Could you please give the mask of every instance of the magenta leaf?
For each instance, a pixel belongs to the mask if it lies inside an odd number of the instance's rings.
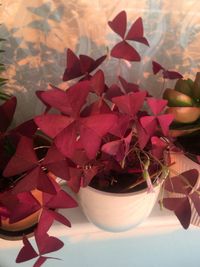
[[[103,93],[105,89],[105,85],[104,74],[102,70],[98,70],[93,76],[90,81],[91,83],[91,91],[96,93],[99,96],[101,96]]]
[[[125,39],[128,40],[136,41],[144,44],[148,46],[149,46],[149,44],[147,40],[143,35],[143,24],[142,19],[141,17],[137,19],[132,25],[130,29],[127,34]]]
[[[80,55],[79,58],[80,58],[80,62],[82,73],[82,74],[86,74],[87,75],[94,70],[106,59],[106,55],[102,56],[99,58],[95,60],[88,56],[84,55]]]
[[[157,115],[162,112],[164,108],[165,108],[167,104],[167,100],[161,99],[156,99],[152,97],[148,97],[147,100],[148,105],[155,116],[156,115]]]
[[[40,256],[37,260],[33,266],[34,267],[39,267],[43,265],[46,261],[48,258],[49,257],[46,257]]]
[[[27,238],[25,235],[23,238],[23,243],[24,245],[20,251],[16,259],[16,263],[20,263],[34,258],[38,256],[38,255]]]
[[[19,221],[27,217],[37,211],[41,208],[40,203],[34,197],[30,192],[25,192],[17,195],[17,200],[18,198],[17,204],[16,202],[14,206],[12,201],[11,205],[9,207],[10,212],[9,221],[10,223],[14,223]]]
[[[59,151],[65,155],[65,156],[70,158],[74,156],[73,155],[75,151],[77,140],[77,128],[78,128],[76,123],[73,123],[70,125],[57,135],[55,139],[55,144]]]
[[[53,195],[48,196],[47,194],[44,194],[44,202],[45,207],[52,209],[68,208],[72,208],[77,207],[78,204],[77,203],[71,196],[64,191],[63,190],[59,190],[55,196]]]
[[[126,13],[125,11],[121,11],[113,20],[108,22],[108,24],[112,30],[124,39],[125,34],[126,32],[127,22],[127,18]]]
[[[60,89],[54,89],[47,91],[42,92],[40,97],[47,103],[52,107],[53,107],[59,110],[63,113],[67,115],[70,115],[74,117],[78,116],[79,112],[86,100],[87,95],[88,97],[90,86],[89,88],[90,83],[87,81],[82,81],[78,83],[77,83],[72,86],[66,91],[64,91]]]
[[[33,149],[33,143],[32,139],[28,138],[29,137],[22,136],[19,142],[17,147],[16,152],[7,165],[4,171],[3,175],[6,177],[17,175],[29,170],[32,168],[36,167],[38,164],[36,155]]]
[[[69,172],[67,159],[60,153],[54,145],[52,146],[51,146],[47,153],[47,154],[44,159],[42,165],[43,163],[43,166],[47,167],[48,171],[52,172],[54,175],[65,180],[68,180],[69,178]]]
[[[139,61],[141,60],[140,56],[136,50],[130,45],[125,41],[124,40],[114,46],[111,51],[111,55],[112,57],[124,59],[130,61]]]
[[[102,137],[109,131],[115,122],[116,122],[117,118],[114,114],[101,114],[97,115],[91,116],[87,118],[82,118],[80,123],[80,139],[86,152],[88,157],[91,159],[95,157],[98,150],[100,146]],[[90,140],[90,142],[87,141]]]
[[[14,115],[16,107],[17,101],[16,97],[13,97],[11,98],[5,102],[0,106],[0,117],[1,115],[0,124],[0,132],[5,132],[10,125]]]
[[[133,117],[136,115],[139,110],[143,105],[146,96],[146,92],[144,91],[140,91],[142,92],[135,92],[125,95],[117,97],[115,97],[112,99],[113,103],[115,103],[120,110],[126,114],[127,114]]]
[[[81,117],[87,117],[87,116],[100,114],[109,113],[111,112],[110,108],[106,102],[104,101],[103,97],[100,97],[99,100],[95,101],[95,102],[88,106],[86,106],[86,107],[81,113]]]
[[[163,157],[163,153],[166,148],[168,144],[164,141],[156,136],[154,136],[151,138],[152,148],[151,152],[154,156],[155,157],[159,159],[162,159]]]
[[[52,182],[48,175],[44,173],[42,169],[38,166],[28,173],[27,174],[24,178],[20,180],[14,188],[13,191],[16,194],[23,192],[27,192],[32,190],[37,189],[44,192],[51,194],[55,194],[56,192],[56,191]]]
[[[35,234],[35,237],[38,248],[40,255],[41,255],[56,251],[63,247],[64,243],[56,237],[50,236],[47,234],[43,235],[39,235]]]
[[[53,114],[43,114],[45,115],[41,115],[37,116],[34,118],[35,122],[41,130],[49,136],[49,137],[54,138],[64,129],[68,126],[73,122],[73,118],[68,117],[63,115]],[[54,127],[51,126],[54,125]]]
[[[164,135],[167,136],[169,131],[169,127],[172,122],[173,122],[174,116],[171,114],[165,114],[157,116],[157,118],[159,122],[161,128]]]
[[[38,225],[35,231],[35,237],[36,235],[38,236],[42,236],[46,234],[52,225],[54,220],[54,217],[49,214],[48,210],[44,208],[43,209],[39,219]]]
[[[122,114],[117,117],[117,123],[115,123],[111,129],[108,131],[112,134],[118,137],[124,137],[125,134],[128,128],[130,121],[130,117],[126,114]]]
[[[157,121],[155,116],[144,116],[140,118],[140,122],[143,128],[148,134],[149,137],[153,136],[157,127]]]

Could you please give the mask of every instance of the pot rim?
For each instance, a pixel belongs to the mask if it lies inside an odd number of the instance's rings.
[[[81,187],[80,190],[87,190],[92,192],[95,193],[106,196],[111,196],[121,198],[131,196],[140,195],[138,194],[143,194],[147,193],[148,195],[147,187],[143,189],[135,191],[136,192],[124,193],[122,192],[121,194],[120,192],[118,193],[106,192],[92,187],[88,185],[89,186],[83,187]],[[154,189],[157,188],[162,185],[163,182],[167,177],[169,173],[169,170],[164,177],[155,180],[157,181],[153,184]],[[149,194],[151,193],[155,193],[155,191],[151,191],[153,192],[149,192]]]

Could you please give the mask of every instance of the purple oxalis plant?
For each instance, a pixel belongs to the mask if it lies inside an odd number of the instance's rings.
[[[169,129],[174,117],[170,114],[165,114],[166,100],[157,99],[149,95],[147,91],[140,89],[139,85],[127,81],[121,76],[117,77],[116,83],[108,86],[105,82],[106,73],[99,69],[107,56],[94,59],[86,55],[76,55],[72,50],[67,49],[67,64],[63,77],[63,81],[68,81],[77,78],[81,79],[65,90],[60,89],[54,86],[48,91],[38,91],[37,96],[47,107],[45,113],[40,115],[11,131],[6,131],[12,119],[16,104],[14,98],[0,107],[0,112],[5,120],[0,122],[0,152],[2,156],[5,149],[2,141],[9,136],[14,138],[14,152],[4,163],[1,173],[4,179],[9,179],[16,176],[21,178],[14,187],[4,190],[0,195],[0,217],[9,219],[11,223],[23,218],[36,211],[40,212],[37,226],[34,232],[34,236],[38,251],[34,249],[27,236],[23,236],[23,247],[17,257],[16,262],[22,262],[38,257],[34,267],[41,266],[49,257],[45,254],[60,249],[63,245],[62,241],[47,234],[54,220],[70,227],[70,222],[56,210],[60,208],[72,208],[77,206],[76,201],[63,190],[55,177],[62,178],[73,191],[78,192],[80,187],[84,187],[91,184],[95,177],[99,177],[99,183],[103,188],[114,181],[105,179],[110,173],[127,174],[143,173],[141,183],[145,184],[148,190],[152,190],[155,177],[155,170],[164,171],[169,163],[164,161],[165,151],[169,144],[165,141],[169,136]],[[172,178],[168,178],[164,184],[166,191],[182,194],[182,198],[172,197],[163,198],[163,203],[166,208],[173,210],[185,229],[189,226],[191,217],[191,200],[199,215],[199,189],[196,185],[198,179],[198,174],[195,170],[191,170]],[[111,49],[110,55],[115,58],[127,61],[142,61],[140,56],[131,42],[137,42],[149,46],[148,42],[144,35],[142,19],[138,18],[127,31],[127,19],[126,12],[122,10],[109,24],[110,28],[123,39]],[[38,157],[33,140],[36,130],[36,125],[51,141],[45,154],[42,158]],[[154,75],[161,71],[164,79],[177,79],[182,77],[179,73],[167,70],[154,60],[153,65]],[[32,193],[33,189],[42,193],[42,201],[38,201]],[[56,113],[49,112],[51,108],[57,109]],[[21,201],[28,204],[21,208]]]

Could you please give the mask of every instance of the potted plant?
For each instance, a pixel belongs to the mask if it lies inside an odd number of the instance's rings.
[[[16,261],[21,262],[38,257],[34,266],[41,266],[48,257],[44,254],[57,250],[63,246],[62,242],[55,237],[49,236],[48,231],[54,219],[70,227],[70,222],[55,210],[58,208],[65,208],[76,207],[76,203],[62,188],[57,177],[62,178],[73,191],[77,193],[80,202],[89,219],[102,228],[111,231],[123,231],[138,224],[148,216],[156,201],[161,187],[169,192],[173,190],[184,195],[183,200],[173,196],[162,196],[161,203],[167,208],[174,211],[184,228],[189,227],[191,216],[190,211],[193,204],[198,211],[199,204],[198,193],[198,174],[196,170],[189,170],[184,179],[182,174],[172,177],[168,177],[168,167],[171,163],[166,150],[170,148],[169,127],[173,120],[173,114],[165,114],[167,100],[154,98],[136,84],[128,82],[122,77],[117,75],[115,84],[108,85],[105,81],[107,74],[100,69],[96,70],[107,59],[107,55],[94,59],[86,55],[76,55],[72,50],[67,49],[67,65],[63,77],[64,81],[74,80],[73,84],[62,90],[52,85],[50,91],[37,91],[37,95],[47,108],[44,113],[25,123],[13,130],[7,130],[6,126],[1,134],[1,152],[4,157],[7,153],[5,140],[9,137],[13,150],[6,160],[1,171],[1,180],[6,181],[11,181],[11,185],[5,187],[0,195],[0,214],[3,219],[7,219],[10,224],[25,218],[36,211],[37,226],[33,229],[38,252],[34,249],[27,236],[23,236],[23,247],[20,251]],[[119,35],[122,40],[111,49],[110,56],[119,60],[119,64],[128,64],[133,61],[141,61],[140,55],[132,45],[133,41],[148,46],[148,42],[143,33],[142,19],[138,18],[131,26],[127,33],[127,23],[126,12],[122,10],[109,24],[112,30]],[[37,156],[38,146],[34,141],[37,136],[48,138],[49,142],[42,156]],[[167,71],[163,69],[164,75],[174,75],[179,78],[180,74]],[[39,201],[35,196],[32,190],[38,190],[42,197]],[[30,205],[22,205],[22,196],[27,196],[24,204],[30,203]],[[113,69],[113,74],[119,71],[117,67]],[[106,218],[110,215],[115,219]],[[112,212],[108,208],[115,208]]]
[[[63,77],[63,81],[68,81],[77,78],[81,80],[75,80],[74,84],[65,90],[52,86],[51,90],[38,92],[39,97],[47,107],[56,109],[60,113],[53,114],[48,112],[34,119],[40,130],[53,139],[58,150],[69,159],[69,174],[70,178],[67,183],[78,195],[82,207],[88,218],[99,227],[112,231],[124,231],[139,223],[148,216],[156,200],[161,185],[168,191],[172,190],[170,184],[178,182],[180,187],[176,188],[176,192],[185,191],[188,182],[193,189],[194,185],[190,180],[191,170],[185,179],[187,183],[180,182],[183,176],[181,173],[162,184],[167,176],[167,167],[170,161],[165,158],[165,150],[169,147],[170,141],[165,141],[169,134],[169,127],[174,117],[171,113],[166,114],[165,109],[167,105],[167,100],[154,98],[136,84],[127,82],[123,77],[118,76],[115,84],[108,86],[105,82],[106,73],[101,70],[94,71],[105,60],[106,55],[95,60],[86,55],[76,55],[68,48],[67,55],[67,65]],[[140,56],[132,45],[132,41],[138,42],[148,46],[148,42],[143,33],[142,18],[137,19],[127,32],[127,20],[125,11],[121,11],[113,20],[108,23],[112,30],[119,35],[122,40],[111,49],[110,56],[119,59],[121,64],[128,61],[141,61]],[[188,227],[190,223],[189,210],[186,223],[183,214],[179,214],[175,208],[177,199],[167,196],[162,200],[162,204],[169,209],[173,210],[184,227]],[[177,79],[182,77],[179,73],[166,70],[154,61],[153,68],[155,74],[162,68],[165,78]],[[146,204],[142,204],[146,198]],[[182,210],[186,207],[182,204]],[[138,199],[140,194],[142,200]],[[90,103],[91,95],[93,99]],[[137,202],[133,203],[135,198]]]

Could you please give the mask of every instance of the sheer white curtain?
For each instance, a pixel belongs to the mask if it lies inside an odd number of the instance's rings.
[[[66,58],[65,53],[68,47],[79,53],[83,53],[97,57],[107,52],[106,47],[111,47],[117,37],[107,26],[107,21],[113,19],[117,13],[123,9],[127,11],[129,21],[133,21],[141,15],[144,24],[145,36],[149,39],[150,49],[143,46],[138,47],[142,59],[142,63],[135,63],[129,68],[126,64],[122,64],[121,75],[131,82],[138,82],[141,87],[158,96],[162,95],[162,85],[160,80],[152,75],[151,61],[156,60],[167,68],[179,71],[186,77],[194,77],[195,71],[200,70],[200,54],[199,50],[200,38],[200,17],[199,0],[178,0],[174,1],[164,0],[114,0],[110,1],[104,0],[31,0],[27,1],[21,0],[3,0],[1,8],[2,19],[1,36],[8,40],[3,46],[6,51],[4,60],[7,64],[7,71],[4,75],[10,79],[5,89],[17,95],[19,104],[16,115],[16,124],[42,111],[42,106],[36,98],[35,91],[41,89],[47,89],[50,82],[58,86],[61,82],[61,77],[64,70]],[[104,68],[108,71],[107,80],[110,84],[114,78],[117,61],[113,59],[112,63],[105,63]],[[173,86],[169,82],[167,86]]]

